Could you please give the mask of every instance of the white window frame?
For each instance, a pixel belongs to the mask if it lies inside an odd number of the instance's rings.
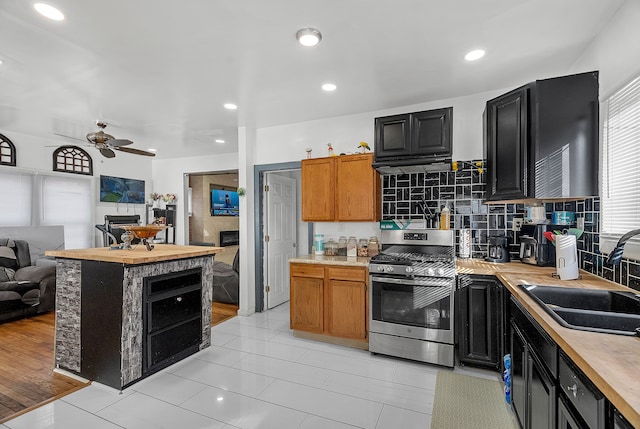
[[[602,136],[601,159],[601,190],[600,249],[602,253],[607,254],[612,250],[620,237],[629,231],[640,228],[640,74],[610,94],[602,104]],[[636,236],[628,241],[624,248],[623,257],[630,259],[640,260],[640,236]],[[625,204],[631,201],[637,201],[631,204]],[[630,115],[624,119],[623,114]]]

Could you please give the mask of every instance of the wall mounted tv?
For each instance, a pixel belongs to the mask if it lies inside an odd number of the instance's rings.
[[[145,204],[145,181],[143,180],[123,178],[100,175],[100,201],[103,202],[129,203],[136,204]]]
[[[228,190],[218,189],[211,189],[211,216],[239,216],[239,197],[237,192]]]

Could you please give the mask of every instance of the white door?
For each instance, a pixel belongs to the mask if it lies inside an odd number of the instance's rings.
[[[265,290],[266,309],[270,309],[289,300],[289,259],[297,255],[296,238],[297,223],[296,212],[296,180],[268,172],[265,176],[265,199],[266,203],[265,224],[265,277],[266,281]]]

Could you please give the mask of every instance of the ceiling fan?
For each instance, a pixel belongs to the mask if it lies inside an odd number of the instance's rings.
[[[86,135],[86,140],[94,145],[95,148],[99,150],[101,154],[107,158],[114,158],[115,154],[114,150],[125,152],[138,155],[151,156],[155,156],[155,153],[129,147],[126,146],[134,143],[130,140],[124,139],[117,139],[113,136],[104,132],[104,129],[107,125],[107,123],[99,120],[95,124],[101,129],[95,132],[91,132]],[[78,140],[82,140],[70,136],[54,133],[61,136]]]

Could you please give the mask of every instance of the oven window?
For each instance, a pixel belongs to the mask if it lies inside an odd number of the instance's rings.
[[[381,282],[373,282],[372,299],[372,318],[379,321],[434,329],[451,330],[452,326],[450,310],[451,287],[432,287],[389,284]]]

